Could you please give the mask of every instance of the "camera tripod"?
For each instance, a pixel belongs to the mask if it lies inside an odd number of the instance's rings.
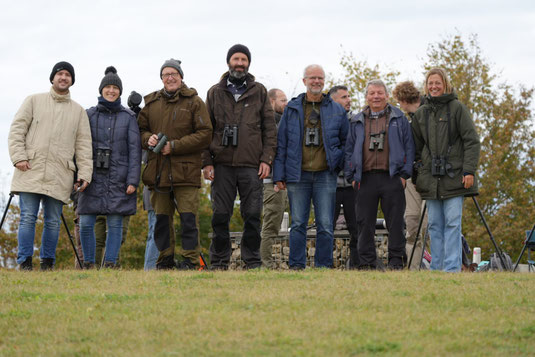
[[[521,252],[514,266],[513,271],[514,272],[515,272],[524,253],[527,248],[531,249],[535,249],[535,237],[534,232],[535,228],[535,224],[534,224],[525,241]],[[529,251],[528,254],[528,264],[530,264],[529,261]]]
[[[72,246],[74,253],[78,263],[83,270],[83,266],[76,250],[76,249],[73,238],[68,227],[64,216],[62,212],[61,214],[61,218]],[[8,201],[1,220],[0,225],[0,231],[2,228],[11,202],[14,196],[14,193],[10,192]]]
[[[500,260],[503,267],[506,267],[505,263],[505,259],[502,251],[498,246],[490,229],[483,214],[483,213],[475,196],[472,196],[472,199],[476,207],[482,222],[485,227],[490,239],[494,246],[497,254]],[[408,266],[409,268],[411,265],[415,249],[417,244],[424,218],[427,206],[425,203],[420,219],[418,227],[417,233],[414,244],[409,261]],[[425,249],[426,242],[429,234],[427,229],[423,239],[423,245],[422,254],[419,261],[420,262],[418,271],[421,267],[421,262],[423,258]],[[533,235],[533,228],[532,233]]]

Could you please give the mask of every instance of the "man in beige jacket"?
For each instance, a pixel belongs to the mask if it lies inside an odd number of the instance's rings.
[[[55,262],[55,252],[59,236],[62,207],[68,201],[73,188],[75,172],[78,168],[75,189],[83,191],[91,180],[93,166],[91,132],[86,111],[77,103],[70,99],[69,87],[76,81],[73,66],[67,62],[59,62],[53,67],[50,77],[52,87],[48,93],[35,94],[27,97],[15,117],[11,126],[8,140],[10,157],[15,168],[11,189],[13,193],[19,194],[20,210],[20,221],[18,235],[18,249],[17,262],[22,270],[32,270],[32,259],[34,248],[35,225],[41,201],[44,209],[44,225],[40,252],[41,270],[51,270]]]

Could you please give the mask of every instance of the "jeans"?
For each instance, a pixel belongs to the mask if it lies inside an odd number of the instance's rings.
[[[60,229],[60,219],[62,212],[63,202],[48,196],[40,194],[22,192],[19,193],[20,211],[20,219],[18,235],[18,246],[17,263],[20,264],[28,258],[33,256],[34,248],[35,228],[35,224],[38,214],[41,201],[43,202],[44,216],[44,223],[41,241],[40,258],[50,258],[55,260],[55,255]]]
[[[108,215],[107,220],[108,232],[107,232],[105,256],[104,257],[104,262],[116,264],[118,259],[119,251],[121,245],[123,216],[119,215]],[[80,215],[80,235],[84,258],[84,262],[95,263],[95,257],[96,243],[94,227],[96,221],[97,215]]]
[[[317,172],[302,171],[300,181],[296,183],[287,183],[287,187],[291,213],[290,249],[289,262],[290,267],[303,268],[306,266],[306,229],[310,212],[310,204],[311,198],[314,206],[316,229],[316,242],[314,264],[315,267],[332,267],[333,261],[333,220],[336,197],[336,183],[337,175],[327,170]]]
[[[149,229],[147,238],[145,254],[144,259],[144,270],[152,270],[156,268],[156,262],[159,255],[159,251],[155,244],[154,237],[154,230],[156,219],[155,210],[148,210],[148,219]]]
[[[427,200],[428,214],[428,228],[431,239],[431,255],[432,257],[430,270],[442,270],[448,272],[460,272],[462,263],[462,249],[461,228],[462,220],[463,196],[459,196],[443,200]]]

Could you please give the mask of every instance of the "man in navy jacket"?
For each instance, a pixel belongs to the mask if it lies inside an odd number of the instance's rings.
[[[404,187],[407,179],[411,176],[415,149],[409,122],[400,109],[388,104],[388,89],[382,80],[372,80],[367,84],[366,93],[367,107],[351,119],[349,132],[345,148],[345,176],[357,192],[357,221],[359,234],[358,243],[360,269],[376,269],[375,228],[379,199],[389,232],[388,243],[388,265],[390,269],[402,269],[406,262],[405,245],[406,241],[403,232],[403,217],[405,209]]]
[[[288,194],[292,219],[290,235],[290,247],[289,264],[291,269],[300,270],[306,267],[306,229],[309,217],[311,198],[313,202],[317,229],[314,264],[317,267],[332,267],[333,235],[333,220],[336,192],[337,173],[343,166],[343,152],[348,126],[344,108],[322,92],[325,80],[325,72],[320,65],[310,65],[305,68],[303,82],[307,88],[306,92],[291,100],[284,111],[279,127],[273,178],[279,189],[288,189]]]

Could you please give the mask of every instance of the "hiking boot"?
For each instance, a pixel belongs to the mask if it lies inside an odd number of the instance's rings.
[[[40,270],[43,271],[49,271],[53,270],[54,264],[54,259],[52,258],[42,258],[40,264]]]
[[[177,262],[176,268],[179,270],[197,270],[197,269],[196,265],[192,263],[189,259],[190,258],[184,258],[184,260],[178,263]]]
[[[228,266],[226,265],[212,265],[210,268],[210,270],[215,271],[226,271],[228,270]]]
[[[91,262],[85,262],[84,260],[83,265],[83,269],[86,270],[95,269],[95,264]]]
[[[33,270],[33,266],[32,257],[28,257],[25,261],[20,264],[19,269],[22,271],[31,271]]]
[[[295,266],[290,266],[289,268],[290,270],[299,271],[305,270],[305,267],[300,265],[293,265]]]
[[[111,262],[106,262],[106,260],[103,264],[102,268],[107,269],[119,269],[119,265],[115,263]]]
[[[172,254],[163,258],[162,261],[156,264],[156,269],[159,270],[169,270],[176,269],[177,267],[177,265]]]

